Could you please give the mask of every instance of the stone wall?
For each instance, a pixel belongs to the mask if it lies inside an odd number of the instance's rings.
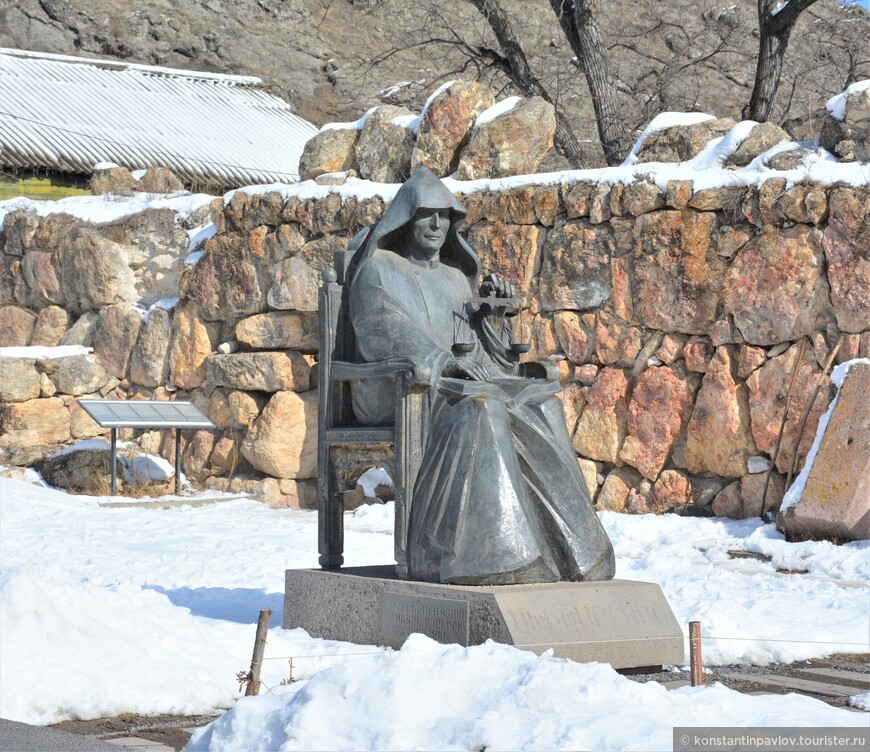
[[[791,376],[797,367],[780,451],[768,490],[769,507],[779,502],[794,449],[799,469],[832,393],[826,377],[801,435],[799,423],[832,347],[841,343],[835,362],[870,355],[870,260],[867,255],[870,190],[770,180],[757,187],[694,191],[690,182],[671,181],[663,191],[650,182],[532,185],[459,196],[469,211],[465,232],[485,270],[497,272],[531,293],[531,358],[557,361],[564,387],[562,396],[575,450],[599,508],[631,512],[668,511],[741,517],[759,514],[766,470],[772,461]],[[336,187],[319,199],[300,200],[289,188],[288,199],[276,192],[215,199],[209,208],[216,231],[195,266],[183,266],[187,238],[184,225],[152,211],[100,226],[22,211],[7,215],[1,236],[3,266],[0,284],[0,345],[81,344],[93,347],[93,355],[51,361],[4,359],[0,364],[0,445],[7,453],[2,464],[31,465],[51,447],[100,433],[73,401],[80,396],[194,400],[219,427],[190,436],[182,457],[186,474],[208,487],[252,491],[273,504],[312,506],[315,501],[316,393],[316,306],[320,272],[356,231],[383,215],[383,199],[342,197]],[[176,274],[180,300],[173,308],[153,307],[145,317],[140,310],[143,284],[160,298]],[[171,438],[147,431],[137,437],[142,448],[171,457]],[[203,221],[202,212],[183,221],[189,228]]]

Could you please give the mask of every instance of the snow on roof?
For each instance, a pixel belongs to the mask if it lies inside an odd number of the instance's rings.
[[[98,163],[113,162],[131,169],[166,165],[186,181],[213,180],[232,187],[265,182],[291,182],[298,179],[298,164],[305,142],[317,132],[316,127],[294,114],[286,102],[265,92],[258,78],[195,72],[0,48],[0,165],[26,169],[36,168],[90,174]]]

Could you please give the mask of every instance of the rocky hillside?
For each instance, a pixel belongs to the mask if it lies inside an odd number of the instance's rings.
[[[512,93],[500,73],[470,59],[468,53],[497,47],[483,19],[470,4],[457,0],[247,0],[0,0],[0,46],[85,56],[107,57],[148,64],[260,76],[271,91],[291,101],[301,115],[315,123],[353,119],[379,101],[418,107],[439,82],[456,77],[479,77],[497,92]],[[626,121],[639,130],[660,110],[697,110],[736,118],[752,87],[756,41],[754,0],[718,4],[685,0],[610,0],[602,4],[603,26],[619,78]],[[856,6],[844,7],[834,0],[820,0],[803,17],[792,38],[775,118],[797,137],[817,135],[818,104],[858,78],[870,77],[870,60],[864,44],[870,36],[870,14]],[[542,0],[504,0],[535,70],[573,121],[581,138],[590,142],[590,162],[600,161],[588,92],[548,4]]]

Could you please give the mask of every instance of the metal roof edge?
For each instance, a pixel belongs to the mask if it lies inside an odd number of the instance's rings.
[[[8,48],[0,48],[0,56],[5,55],[21,58],[43,60],[62,63],[90,65],[107,69],[121,71],[128,70],[157,75],[162,75],[216,81],[244,86],[251,86],[262,85],[262,79],[254,76],[244,76],[195,71],[131,63],[110,59],[89,58]]]

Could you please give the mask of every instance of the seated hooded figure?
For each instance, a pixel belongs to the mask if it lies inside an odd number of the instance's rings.
[[[427,418],[422,461],[413,491],[408,526],[407,551],[410,578],[431,582],[490,585],[539,582],[608,580],[614,576],[614,557],[611,544],[596,515],[568,435],[557,381],[522,377],[517,355],[512,351],[510,325],[495,307],[473,302],[480,270],[477,256],[458,233],[466,211],[435,175],[425,168],[416,172],[400,189],[382,219],[354,240],[359,247],[351,275],[349,294],[350,315],[359,360],[369,362],[401,357],[415,363],[415,384],[427,387]],[[359,422],[370,425],[391,423],[394,415],[394,389],[386,380],[352,384],[353,408]],[[480,294],[512,297],[513,286],[490,274]]]

